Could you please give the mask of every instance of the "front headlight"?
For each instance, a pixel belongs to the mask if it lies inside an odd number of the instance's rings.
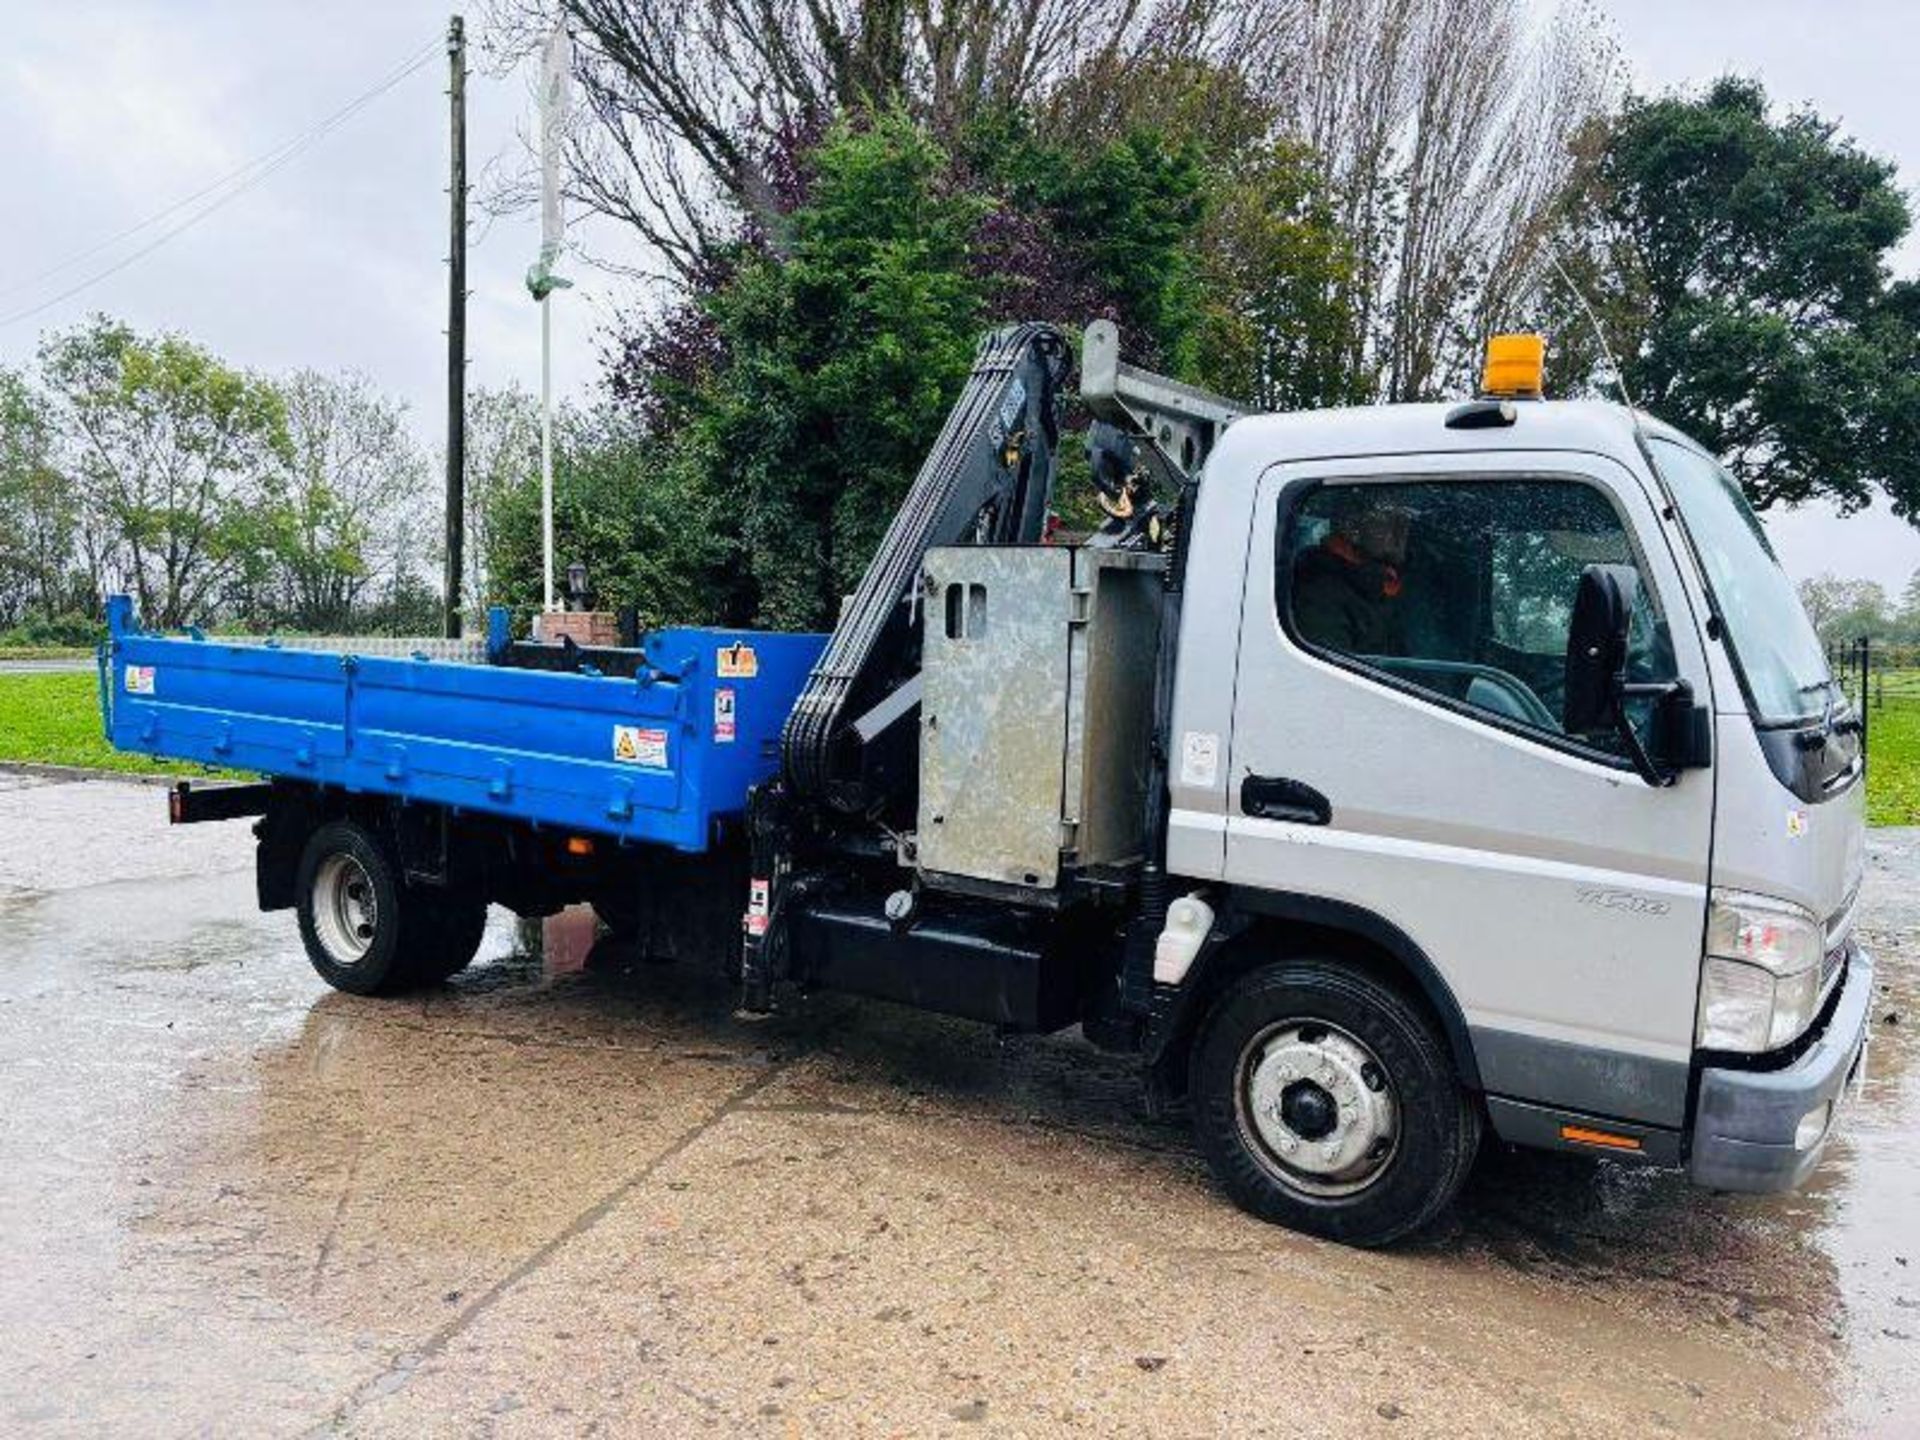
[[[1742,892],[1716,890],[1712,893],[1699,998],[1697,1041],[1702,1048],[1754,1054],[1776,1049],[1793,1041],[1810,1025],[1818,1008],[1823,936],[1819,922],[1801,906]]]

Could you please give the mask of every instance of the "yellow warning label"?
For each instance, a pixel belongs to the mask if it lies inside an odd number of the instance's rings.
[[[731,646],[722,647],[717,651],[716,666],[719,677],[724,678],[750,679],[757,676],[757,654],[751,646],[744,643],[737,643]]]
[[[613,757],[618,762],[656,768],[667,768],[667,731],[663,729],[616,725],[613,729]]]

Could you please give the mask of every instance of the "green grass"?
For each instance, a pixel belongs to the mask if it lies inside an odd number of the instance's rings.
[[[1920,698],[1893,703],[1889,693],[1889,704],[1869,710],[1868,817],[1871,825],[1920,825]]]
[[[144,774],[193,773],[201,768],[184,762],[165,763],[113,750],[104,739],[98,699],[98,680],[92,672],[0,675],[0,763],[21,762],[74,766]]]

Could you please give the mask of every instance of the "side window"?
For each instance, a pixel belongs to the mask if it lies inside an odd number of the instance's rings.
[[[1325,484],[1310,491],[1285,520],[1278,541],[1280,618],[1297,640],[1317,650],[1507,724],[1563,736],[1565,653],[1580,574],[1590,563],[1638,564],[1621,517],[1600,489],[1575,480],[1528,478]],[[1674,674],[1670,643],[1651,587],[1643,575],[1629,664],[1632,679],[1666,679]],[[1618,736],[1581,738],[1618,754],[1624,749]]]

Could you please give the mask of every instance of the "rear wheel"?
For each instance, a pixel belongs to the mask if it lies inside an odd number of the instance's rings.
[[[360,996],[399,993],[433,977],[443,958],[432,901],[404,887],[399,867],[374,834],[353,821],[332,821],[317,828],[306,842],[296,872],[297,911],[303,944],[316,971],[334,988]]]
[[[475,958],[484,937],[489,909],[484,899],[459,892],[449,892],[428,899],[427,940],[415,968],[418,981],[423,984],[443,981],[465,969]]]
[[[591,905],[599,922],[616,937],[630,938],[638,934],[641,923],[640,898],[630,886],[607,885],[592,896]]]
[[[1467,1176],[1480,1136],[1479,1110],[1456,1078],[1443,1042],[1423,1013],[1396,990],[1363,973],[1328,961],[1298,960],[1269,965],[1240,978],[1213,1005],[1192,1055],[1190,1083],[1196,1136],[1222,1186],[1249,1212],[1293,1228],[1360,1246],[1386,1245],[1430,1223],[1451,1203]]]

